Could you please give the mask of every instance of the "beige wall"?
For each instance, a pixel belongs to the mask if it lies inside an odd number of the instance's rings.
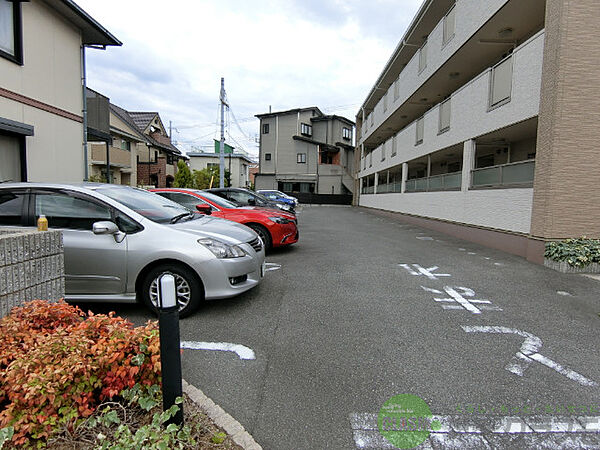
[[[546,13],[546,35],[538,132],[531,235],[546,239],[582,236],[600,238],[600,171],[598,167],[598,143],[600,139],[600,108],[598,108],[600,79],[600,28],[597,21],[600,16],[600,2],[596,0],[547,0]]]
[[[81,40],[80,32],[50,8],[38,0],[21,3],[23,16],[23,67],[1,58],[0,59],[0,84],[4,88],[81,116],[82,100],[80,52]]]
[[[23,67],[0,57],[0,87],[81,117],[82,101],[80,51],[81,39],[79,31],[39,0],[22,3],[23,19]],[[28,181],[80,182],[84,179],[83,138],[83,126],[81,122],[52,113],[12,100],[0,97],[0,115],[8,119],[34,126],[34,136],[26,138]]]

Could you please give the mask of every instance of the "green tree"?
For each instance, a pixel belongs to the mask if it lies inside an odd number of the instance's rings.
[[[189,168],[183,159],[177,162],[177,171],[174,178],[174,187],[183,188],[190,188],[194,187],[193,184],[193,178]]]
[[[210,167],[200,170],[193,170],[193,182],[195,189],[207,189],[211,187],[219,187],[219,182],[220,172],[218,167]],[[230,174],[228,170],[225,170],[224,179],[225,183],[225,187],[230,187]],[[212,179],[212,185],[210,184]]]

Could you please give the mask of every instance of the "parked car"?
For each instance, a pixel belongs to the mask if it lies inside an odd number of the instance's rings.
[[[291,206],[295,208],[297,206],[298,202],[297,198],[288,195],[280,191],[274,190],[257,190],[257,194],[258,193],[262,195],[271,200],[277,201],[281,201],[291,205]]]
[[[35,227],[37,217],[46,215],[49,227],[63,231],[66,301],[83,301],[142,302],[152,309],[157,307],[158,278],[167,273],[174,275],[181,318],[190,315],[203,301],[235,296],[256,286],[264,275],[264,248],[257,234],[247,227],[219,218],[194,214],[180,205],[150,192],[125,186],[101,184],[64,185],[40,183],[6,183],[0,185],[0,226]]]
[[[244,206],[275,207],[284,210],[284,211],[294,213],[294,208],[288,204],[283,202],[270,200],[262,195],[247,189],[241,188],[213,188],[205,190],[206,192],[210,192],[228,200],[240,206]]]
[[[253,229],[261,238],[267,250],[273,247],[286,246],[298,242],[299,235],[295,216],[278,209],[270,209],[250,206],[241,207],[210,192],[188,189],[162,188],[160,189],[151,189],[151,191],[176,202],[190,210],[234,221],[245,225]]]

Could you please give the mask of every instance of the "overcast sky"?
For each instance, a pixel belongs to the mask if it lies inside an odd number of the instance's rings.
[[[213,138],[219,139],[218,120],[220,78],[224,76],[227,95],[233,116],[229,113],[228,143],[256,155],[259,147],[255,142],[259,127],[254,115],[268,112],[271,105],[273,112],[316,105],[325,113],[342,115],[352,120],[419,7],[422,0],[174,0],[170,2],[155,0],[74,0],[122,42],[123,46],[87,52],[88,86],[108,96],[112,103],[131,111],[158,111],[166,127],[173,123],[173,140],[183,152],[210,147]],[[241,131],[236,126],[233,117],[237,118]]]

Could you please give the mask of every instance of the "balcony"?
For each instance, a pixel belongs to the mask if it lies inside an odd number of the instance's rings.
[[[535,160],[528,160],[518,162],[471,170],[471,184],[472,188],[483,188],[488,187],[492,188],[501,187],[531,187],[534,180]]]
[[[544,32],[541,31],[515,50],[510,57],[512,65],[510,98],[496,107],[491,107],[490,88],[495,70],[491,66],[452,94],[447,103],[438,104],[425,113],[421,121],[415,120],[376,148],[366,154],[362,163],[359,178],[436,152],[442,149],[461,144],[466,141],[532,118],[539,114],[539,105],[544,43]],[[449,126],[441,130],[441,115],[448,121]],[[423,129],[417,134],[417,123],[422,123]],[[439,108],[443,105],[447,108],[443,111],[447,116],[442,115]],[[392,157],[390,149],[395,149],[396,154]],[[422,138],[422,142],[417,144],[417,137]],[[382,152],[385,152],[386,158],[382,159]]]
[[[516,1],[498,0],[457,0],[453,14],[455,23],[453,36],[444,38],[444,18],[428,34],[425,41],[421,41],[421,36],[410,38],[410,46],[421,45],[426,42],[426,56],[418,49],[403,69],[395,66],[395,53],[390,60],[393,67],[386,67],[385,78],[376,88],[380,94],[364,104],[365,113],[369,119],[364,122],[360,144],[372,147],[387,139],[397,130],[403,128],[422,114],[430,107],[432,100],[442,98],[459,89],[483,69],[514,46],[509,41],[521,44],[540,31],[545,18],[545,0]],[[508,39],[499,32],[503,30],[510,35]],[[396,80],[391,77],[393,72],[398,73]]]

